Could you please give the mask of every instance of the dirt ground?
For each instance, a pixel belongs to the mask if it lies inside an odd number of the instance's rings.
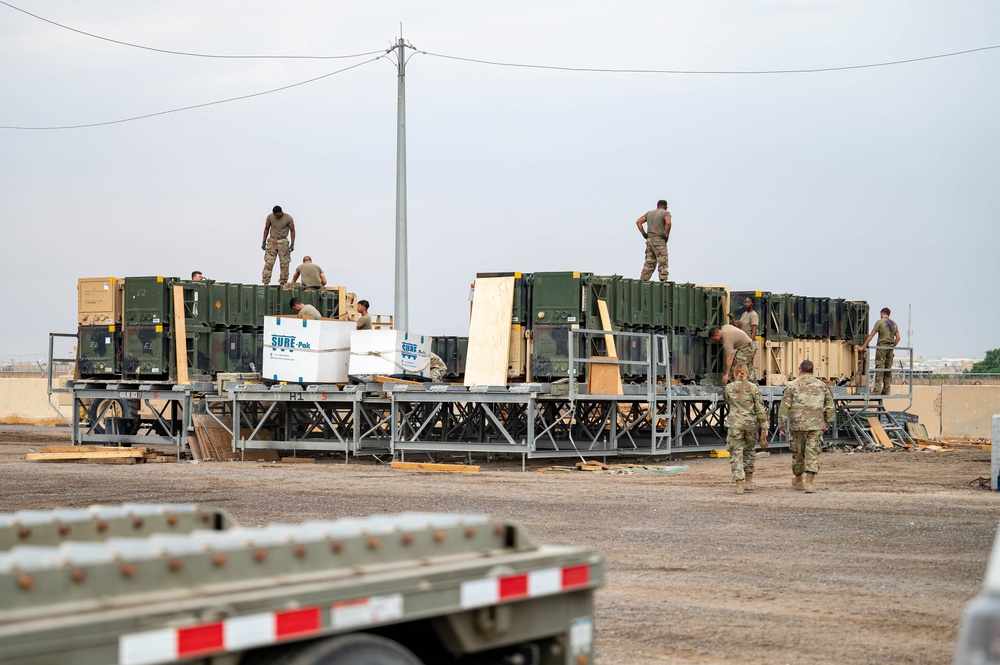
[[[64,429],[0,427],[0,511],[120,502],[194,502],[221,507],[248,525],[418,510],[476,512],[519,521],[539,543],[590,546],[606,556],[607,585],[597,593],[597,662],[613,664],[674,663],[950,663],[963,607],[979,590],[1000,514],[1000,495],[969,484],[989,474],[989,453],[973,447],[946,452],[824,453],[815,495],[804,495],[790,487],[790,457],[777,454],[758,462],[758,491],[738,497],[732,493],[727,460],[685,459],[691,470],[675,475],[587,473],[521,473],[519,462],[490,462],[478,475],[389,470],[369,460],[325,459],[314,465],[285,465],[266,463],[188,463],[117,466],[25,462],[22,455],[41,445],[69,440]]]

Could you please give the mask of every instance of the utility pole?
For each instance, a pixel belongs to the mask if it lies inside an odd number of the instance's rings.
[[[401,35],[396,44],[398,75],[397,128],[396,193],[395,277],[394,308],[394,329],[408,331],[408,283],[406,159],[405,112],[405,44]]]

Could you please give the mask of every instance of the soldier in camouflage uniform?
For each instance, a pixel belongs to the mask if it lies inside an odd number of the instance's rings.
[[[672,224],[670,212],[667,211],[667,200],[658,200],[657,208],[646,213],[637,220],[636,224],[641,234],[646,240],[645,260],[640,277],[642,281],[648,281],[657,267],[660,281],[664,283],[668,281],[668,255],[667,244]],[[644,229],[643,224],[648,224],[648,228]]]
[[[285,286],[288,282],[290,261],[290,254],[294,251],[295,233],[294,223],[291,216],[283,212],[281,206],[274,206],[272,214],[267,216],[262,241],[261,249],[265,251],[264,266],[262,273],[262,281],[264,285],[269,285],[272,276],[275,259],[280,258],[280,284]]]
[[[766,437],[768,432],[767,417],[759,388],[747,380],[748,370],[746,363],[739,362],[733,367],[734,381],[724,388],[724,397],[729,410],[726,420],[728,430],[726,448],[730,453],[730,463],[737,494],[754,491],[753,479],[755,456],[755,449],[761,433]]]
[[[899,343],[901,336],[897,324],[889,318],[891,313],[887,306],[880,311],[880,319],[875,325],[863,344],[857,347],[860,351],[864,351],[873,338],[878,335],[877,347],[895,347]],[[875,370],[874,384],[870,393],[874,395],[890,394],[892,378],[892,365],[894,357],[894,348],[878,348],[875,354]]]
[[[813,483],[815,474],[819,471],[819,457],[822,446],[822,435],[834,421],[835,414],[832,393],[825,383],[813,376],[813,362],[804,359],[799,368],[799,377],[785,387],[778,416],[781,436],[786,434],[785,423],[790,420],[790,449],[793,455],[793,487],[811,494],[814,490]],[[803,483],[803,471],[806,477]]]
[[[737,362],[742,362],[748,366],[748,380],[752,383],[757,383],[757,377],[753,365],[755,356],[758,346],[755,340],[736,326],[726,324],[719,328],[710,328],[709,337],[712,341],[721,342],[723,346],[724,368],[722,379],[724,384],[728,382],[731,369]]]

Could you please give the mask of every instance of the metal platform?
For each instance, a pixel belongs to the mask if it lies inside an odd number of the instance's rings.
[[[169,444],[181,452],[188,448],[187,437],[193,433],[191,414],[206,411],[230,434],[234,451],[270,450],[343,453],[346,461],[351,455],[386,455],[404,459],[407,454],[519,455],[521,459],[644,456],[666,457],[677,454],[704,452],[725,446],[726,407],[721,386],[673,386],[664,372],[670,364],[663,335],[580,330],[570,335],[643,337],[648,356],[637,360],[612,360],[611,364],[640,366],[648,378],[644,383],[624,384],[622,394],[589,394],[586,384],[576,379],[593,359],[572,357],[573,342],[569,343],[571,375],[562,382],[467,387],[450,384],[373,383],[347,386],[230,384],[222,394],[215,383],[176,384],[151,382],[71,381],[66,390],[73,395],[73,443]],[[830,443],[858,440],[857,414],[886,413],[885,401],[897,396],[873,396],[862,388],[832,387],[840,417],[826,436]],[[124,400],[147,406],[153,417],[143,419],[140,431],[126,433],[105,431],[115,422],[102,417],[109,404]],[[760,388],[770,418],[771,448],[787,448],[789,442],[779,436],[777,418],[783,387]],[[93,416],[86,425],[80,420],[86,404]]]

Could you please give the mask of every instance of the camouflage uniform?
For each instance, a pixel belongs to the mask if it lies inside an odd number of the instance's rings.
[[[264,265],[262,273],[262,281],[264,285],[269,285],[271,279],[276,258],[280,258],[280,285],[288,284],[290,260],[289,241],[286,239],[279,240],[272,237],[268,239],[264,259]]]
[[[643,217],[646,221],[647,227],[647,234],[645,254],[645,261],[639,278],[643,281],[648,281],[651,277],[654,270],[658,268],[659,280],[664,283],[668,281],[668,254],[667,241],[669,233],[667,225],[671,220],[671,213],[664,209],[657,208],[646,213]]]
[[[875,368],[874,385],[871,392],[876,395],[883,394],[891,394],[892,375],[891,371],[894,357],[894,349],[881,349],[876,351],[875,358]],[[894,346],[897,326],[890,318],[879,319],[874,328],[878,332],[877,346]],[[877,371],[883,369],[890,371]]]
[[[659,278],[661,282],[668,282],[668,255],[667,240],[661,236],[650,234],[646,240],[645,261],[641,274],[640,279],[645,281],[650,279],[654,269],[658,268]]]
[[[293,218],[285,212],[280,218],[273,213],[267,216],[266,222],[269,226],[269,235],[266,243],[262,281],[264,285],[270,284],[276,257],[280,259],[280,284],[284,285],[288,283],[289,276],[290,256],[289,230],[294,224]]]
[[[745,380],[731,382],[724,390],[724,397],[729,410],[726,421],[728,430],[726,448],[730,453],[730,462],[733,480],[738,481],[745,480],[745,473],[754,473],[755,450],[759,437],[759,433],[767,424],[767,415],[764,409],[761,393],[756,385]]]
[[[448,367],[438,355],[431,353],[430,355],[429,370],[429,378],[433,381],[441,381],[448,371]]]
[[[830,389],[819,379],[811,375],[802,375],[785,387],[778,416],[779,427],[783,428],[790,418],[789,428],[790,434],[790,450],[793,455],[793,474],[800,477],[803,473],[816,474],[819,470],[819,457],[822,447],[822,434],[826,427],[833,423],[835,416],[833,398]]]
[[[752,383],[756,384],[758,380],[754,368],[754,360],[758,347],[756,340],[751,340],[750,344],[736,350],[734,354],[733,366],[739,362],[743,362],[747,365],[748,371],[748,375],[747,380]]]

